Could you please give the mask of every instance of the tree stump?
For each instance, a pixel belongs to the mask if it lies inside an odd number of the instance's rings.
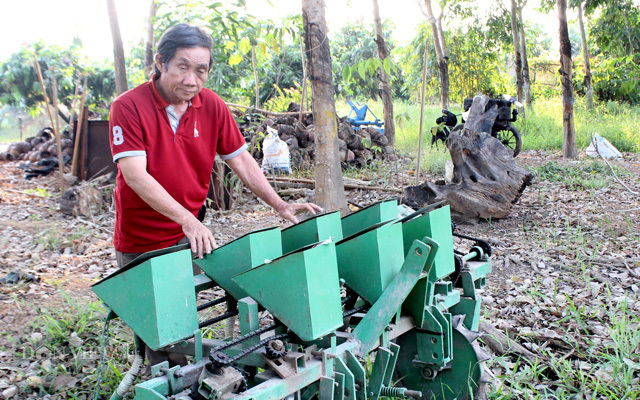
[[[502,145],[500,141],[489,134],[497,113],[497,106],[485,111],[485,106],[488,100],[487,96],[477,96],[474,100],[467,122],[462,130],[450,134],[447,142],[454,168],[452,183],[448,184],[425,181],[422,185],[406,187],[404,199],[407,204],[420,207],[444,200],[451,208],[452,218],[457,222],[476,222],[481,219],[494,219],[507,217],[523,191],[531,183],[533,175],[529,170],[516,164],[512,151]]]

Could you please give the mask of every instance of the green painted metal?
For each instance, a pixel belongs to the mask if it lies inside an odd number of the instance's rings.
[[[373,365],[368,387],[367,390],[367,398],[371,400],[376,400],[379,398],[383,385],[383,381],[392,356],[392,352],[385,348],[379,348],[376,354],[375,360]]]
[[[394,343],[390,343],[388,348],[391,353],[391,357],[389,361],[388,367],[385,373],[385,375],[382,381],[383,386],[390,386],[392,381],[393,376],[393,372],[399,355],[399,349],[400,349],[398,345]]]
[[[417,334],[414,330],[396,338],[396,342],[400,347],[400,353],[395,372],[395,376],[399,381],[398,385],[423,392],[423,399],[444,400],[470,400],[476,398],[481,375],[481,361],[473,344],[468,341],[461,332],[453,328],[452,341],[454,352],[450,365],[438,372],[432,380],[427,378],[432,371],[432,367],[413,362],[418,351]]]
[[[439,246],[434,265],[435,270],[433,272],[436,280],[452,274],[455,270],[453,240],[451,224],[450,207],[448,205],[414,217],[402,221],[405,254],[409,250],[414,240],[421,240],[425,236],[430,238],[437,242]]]
[[[374,303],[399,271],[404,261],[404,255],[402,235],[402,225],[389,222],[375,225],[355,235],[344,239],[336,244],[336,249],[340,278],[345,280],[346,285],[353,289],[356,293],[370,303]]]
[[[345,362],[342,358],[336,358],[334,367],[336,371],[344,375],[344,400],[356,400],[355,377],[354,373],[350,370]]]
[[[340,213],[337,211],[330,213],[316,216],[282,230],[282,254],[286,254],[306,246],[329,239],[335,242],[342,240],[343,237]]]
[[[342,228],[343,236],[346,238],[355,234],[376,224],[392,220],[398,218],[398,208],[396,200],[386,200],[374,203],[342,218]]]
[[[349,369],[354,375],[354,379],[355,383],[361,389],[356,391],[356,398],[359,400],[366,400],[368,391],[367,383],[366,374],[364,367],[360,363],[357,358],[351,350],[347,349],[345,352],[346,356],[346,364]]]
[[[451,336],[452,332],[451,317],[450,313],[444,313],[434,306],[428,306],[425,310],[425,320],[421,329],[416,335],[418,342],[418,358],[425,363],[431,365],[435,370],[439,370],[445,367],[452,357],[452,349]]]
[[[361,343],[359,350],[359,355],[364,356],[372,349],[395,315],[417,282],[426,263],[433,262],[433,256],[431,252],[431,247],[427,244],[416,240],[409,252],[401,270],[394,278],[353,331],[351,336]]]
[[[325,242],[294,252],[236,276],[232,278],[237,284],[303,340],[312,341],[334,331],[343,324],[339,282],[335,246],[333,242]]]
[[[138,264],[135,261],[93,285],[93,291],[114,312],[151,348],[155,350],[193,336],[198,327],[197,310],[190,250],[182,250],[175,252],[171,252],[149,259]]]
[[[202,259],[196,259],[195,263],[212,279],[236,299],[240,299],[249,296],[231,279],[234,276],[263,264],[268,260],[276,259],[282,255],[282,247],[280,229],[275,227],[251,232],[239,238],[216,249]]]

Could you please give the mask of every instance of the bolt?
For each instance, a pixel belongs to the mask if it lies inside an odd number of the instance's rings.
[[[280,350],[284,349],[284,344],[281,340],[277,339],[279,340],[274,340],[272,343],[272,348],[279,351]]]
[[[422,392],[413,390],[405,390],[404,395],[405,397],[409,397],[418,399],[422,397]]]
[[[184,373],[185,374],[183,370],[177,370],[174,374],[175,377],[180,378],[184,377]]]

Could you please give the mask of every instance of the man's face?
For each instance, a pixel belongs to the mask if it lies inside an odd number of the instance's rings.
[[[201,47],[196,47],[192,48],[179,48],[176,52],[174,57],[167,63],[161,63],[158,56],[156,56],[156,64],[161,74],[157,82],[157,86],[159,91],[166,100],[173,104],[182,104],[192,99],[203,87],[208,77],[210,54],[209,48]]]

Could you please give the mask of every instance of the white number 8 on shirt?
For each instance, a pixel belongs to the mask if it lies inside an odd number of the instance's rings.
[[[119,126],[114,126],[113,129],[113,141],[114,145],[119,145],[123,144],[124,140],[122,128]]]

